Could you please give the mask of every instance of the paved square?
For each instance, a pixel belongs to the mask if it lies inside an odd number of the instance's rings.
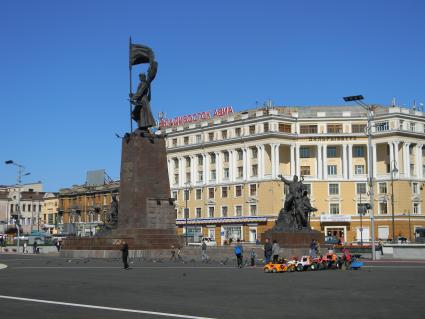
[[[0,317],[31,318],[224,318],[337,318],[422,318],[425,277],[425,262],[385,262],[370,264],[358,271],[326,271],[274,274],[264,274],[262,268],[250,269],[237,269],[234,264],[221,265],[217,263],[205,265],[198,263],[179,264],[171,263],[146,263],[136,259],[129,271],[122,270],[120,260],[69,260],[57,257],[11,255],[0,255],[0,264],[5,264],[9,267],[0,270]]]

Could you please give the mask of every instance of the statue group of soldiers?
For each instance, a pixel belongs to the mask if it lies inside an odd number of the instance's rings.
[[[311,206],[306,185],[302,183],[303,179],[302,177],[300,181],[296,175],[293,177],[293,181],[287,180],[281,175],[278,176],[284,184],[288,186],[288,194],[286,195],[284,207],[281,210],[275,226],[293,230],[300,230],[309,228],[309,213],[316,211],[318,210]]]

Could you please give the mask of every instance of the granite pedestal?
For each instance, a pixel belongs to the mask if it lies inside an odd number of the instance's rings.
[[[69,238],[65,240],[63,249],[68,250],[113,250],[118,248],[124,240],[128,243],[130,249],[136,249],[140,250],[147,249],[168,249],[179,246],[182,242],[176,231],[176,213],[173,202],[170,196],[170,189],[167,164],[165,141],[164,137],[146,133],[138,130],[123,137],[122,148],[119,205],[118,224],[116,229],[93,238]]]

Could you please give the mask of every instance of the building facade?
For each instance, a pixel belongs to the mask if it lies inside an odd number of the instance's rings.
[[[218,244],[224,244],[230,240],[240,239],[254,243],[264,231],[272,227],[284,202],[286,190],[279,177],[281,173],[287,180],[296,175],[301,176],[308,188],[311,204],[319,210],[310,216],[312,227],[347,242],[369,242],[371,237],[370,212],[365,204],[369,202],[368,170],[373,169],[375,237],[384,240],[391,239],[393,231],[392,222],[394,217],[394,235],[413,239],[415,228],[425,226],[425,219],[423,203],[425,179],[424,145],[425,141],[425,114],[415,110],[396,107],[375,107],[372,134],[372,150],[373,166],[369,168],[366,131],[367,121],[366,113],[361,107],[271,107],[196,119],[190,115],[178,121],[167,121],[167,126],[160,128],[166,135],[168,166],[172,197],[176,198],[177,224],[179,231],[188,235],[191,241],[202,235],[215,238]]]
[[[19,218],[19,223],[24,234],[29,234],[31,231],[40,230],[41,215],[43,204],[43,196],[44,198],[43,186],[41,182],[37,183],[24,184],[19,187],[15,186],[3,186],[0,191],[0,218],[3,225],[3,231],[15,227],[18,217],[18,210],[20,211]]]
[[[106,216],[110,209],[110,205],[112,201],[112,194],[119,192],[119,181],[96,186],[91,186],[83,185],[70,188],[60,189],[58,196],[59,203],[58,220],[58,228],[60,233],[64,234],[82,236],[89,236],[94,235],[99,228],[106,220]]]
[[[58,228],[57,230],[58,222],[58,218],[59,204],[58,193],[45,193],[43,200],[43,205],[42,209],[41,216],[42,229],[51,234],[58,234]]]

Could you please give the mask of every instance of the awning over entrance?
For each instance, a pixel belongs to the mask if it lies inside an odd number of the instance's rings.
[[[196,224],[219,224],[242,223],[251,223],[266,222],[271,218],[266,217],[254,216],[245,216],[247,217],[243,217],[211,218],[203,218],[191,219],[187,219],[187,224],[195,225]],[[176,225],[185,225],[186,223],[186,219],[177,219],[176,221]]]
[[[321,223],[328,222],[351,222],[351,216],[349,215],[327,214],[329,215],[320,215],[320,221]]]

